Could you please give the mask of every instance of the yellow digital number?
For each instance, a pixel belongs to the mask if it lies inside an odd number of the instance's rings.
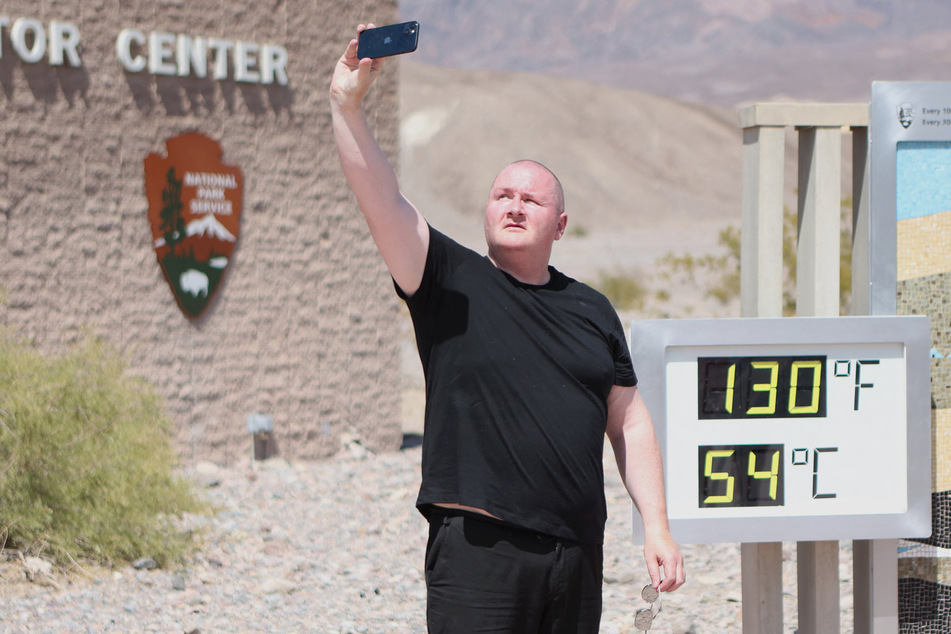
[[[769,480],[769,496],[771,500],[776,500],[777,493],[780,452],[775,450],[772,457],[769,471],[756,471],[756,454],[752,451],[749,452],[748,475],[755,480]]]
[[[728,372],[727,378],[726,395],[725,408],[728,413],[733,413],[733,404],[735,389],[735,385],[736,363],[730,365]]]
[[[722,495],[713,495],[709,496],[704,500],[704,504],[728,504],[732,503],[734,495],[735,477],[728,472],[717,472],[713,471],[713,460],[720,458],[729,458],[734,454],[734,450],[710,450],[706,452],[704,467],[704,475],[707,479],[715,481],[726,481],[726,493]]]
[[[791,382],[789,398],[789,414],[814,414],[819,412],[821,380],[821,368],[822,362],[818,360],[807,360],[805,361],[794,361],[791,370]],[[812,388],[810,405],[796,406],[799,374],[801,369],[811,369],[813,374]]]
[[[759,369],[770,370],[770,379],[768,383],[756,383],[751,386],[752,392],[769,392],[768,405],[752,407],[747,410],[747,415],[771,415],[775,413],[777,396],[778,376],[779,365],[778,361],[755,361],[750,364],[754,370]]]

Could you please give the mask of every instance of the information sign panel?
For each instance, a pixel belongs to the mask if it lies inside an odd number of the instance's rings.
[[[946,248],[926,248],[927,244],[944,244],[951,235],[951,211],[948,206],[951,184],[948,174],[951,163],[951,82],[873,82],[870,112],[870,181],[869,274],[871,315],[895,315],[897,281],[951,270],[951,251]]]

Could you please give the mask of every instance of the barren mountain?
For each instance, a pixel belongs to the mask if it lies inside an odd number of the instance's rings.
[[[401,180],[406,193],[434,225],[484,253],[482,220],[489,187],[498,171],[512,160],[529,157],[548,165],[563,181],[569,220],[567,236],[554,247],[553,263],[568,274],[583,280],[596,280],[598,271],[631,273],[636,269],[648,274],[657,258],[669,252],[705,253],[715,249],[718,231],[728,224],[740,224],[740,168],[742,141],[734,110],[683,104],[665,98],[581,81],[534,74],[449,69],[419,64],[404,57],[401,66]]]
[[[695,102],[727,105],[784,98],[825,101],[868,101],[872,80],[945,80],[951,55],[951,4],[943,0],[644,0],[519,0],[475,2],[468,0],[400,0],[401,16],[421,22],[418,60],[449,67],[535,72],[579,78]]]
[[[719,229],[740,222],[742,140],[735,113],[742,103],[783,100],[868,102],[872,80],[943,80],[951,57],[951,3],[938,0],[566,0],[534,1],[400,0],[401,16],[421,22],[419,50],[402,60],[403,185],[434,223],[476,248],[482,249],[481,216],[487,191],[499,168],[523,156],[548,164],[564,181],[570,230],[554,252],[554,265],[581,279],[596,280],[599,272],[626,273],[637,270],[648,280],[658,257],[668,253],[703,255],[716,250]],[[795,184],[795,165],[786,172],[790,201]]]

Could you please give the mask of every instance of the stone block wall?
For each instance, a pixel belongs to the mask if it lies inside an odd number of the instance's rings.
[[[299,0],[268,2],[192,0],[60,0],[41,3],[13,0],[0,6],[0,324],[55,354],[88,331],[105,338],[127,355],[134,373],[150,380],[167,401],[182,457],[229,463],[252,452],[246,417],[256,411],[273,416],[277,451],[288,459],[313,459],[337,452],[341,434],[355,434],[374,450],[396,449],[401,439],[399,416],[398,306],[392,285],[338,167],[332,136],[327,91],[333,67],[359,22],[397,22],[396,0],[368,0],[346,3]],[[179,308],[157,262],[147,215],[143,162],[149,153],[166,154],[165,141],[187,131],[198,131],[222,145],[223,162],[243,170],[244,186],[240,237],[220,290],[199,320],[188,319]],[[278,46],[287,50],[287,84],[235,81],[233,49],[228,51],[228,76],[222,79],[127,70],[118,60],[115,41],[124,28]],[[395,162],[398,152],[397,71],[382,75],[367,106],[384,150]],[[71,24],[78,36],[79,66],[50,61],[55,23]],[[134,47],[131,53],[148,57],[148,44]],[[39,54],[45,36],[47,54],[37,61],[25,59]]]
[[[911,315],[928,315],[931,327],[932,481],[932,535],[928,538],[900,542],[898,566],[899,584],[899,626],[902,633],[947,632],[951,621],[951,526],[951,367],[951,323],[948,310],[951,303],[951,259],[945,246],[951,231],[951,212],[946,211],[948,202],[930,194],[944,185],[934,179],[922,178],[919,171],[915,196],[899,202],[897,229],[897,313]],[[902,212],[913,206],[928,212],[912,218]],[[940,153],[945,166],[949,154],[946,148]],[[910,179],[908,172],[898,176]]]

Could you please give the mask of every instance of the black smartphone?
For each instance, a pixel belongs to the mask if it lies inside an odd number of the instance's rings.
[[[419,23],[414,21],[363,30],[359,37],[358,50],[358,59],[377,58],[407,53],[415,51],[418,43]]]

